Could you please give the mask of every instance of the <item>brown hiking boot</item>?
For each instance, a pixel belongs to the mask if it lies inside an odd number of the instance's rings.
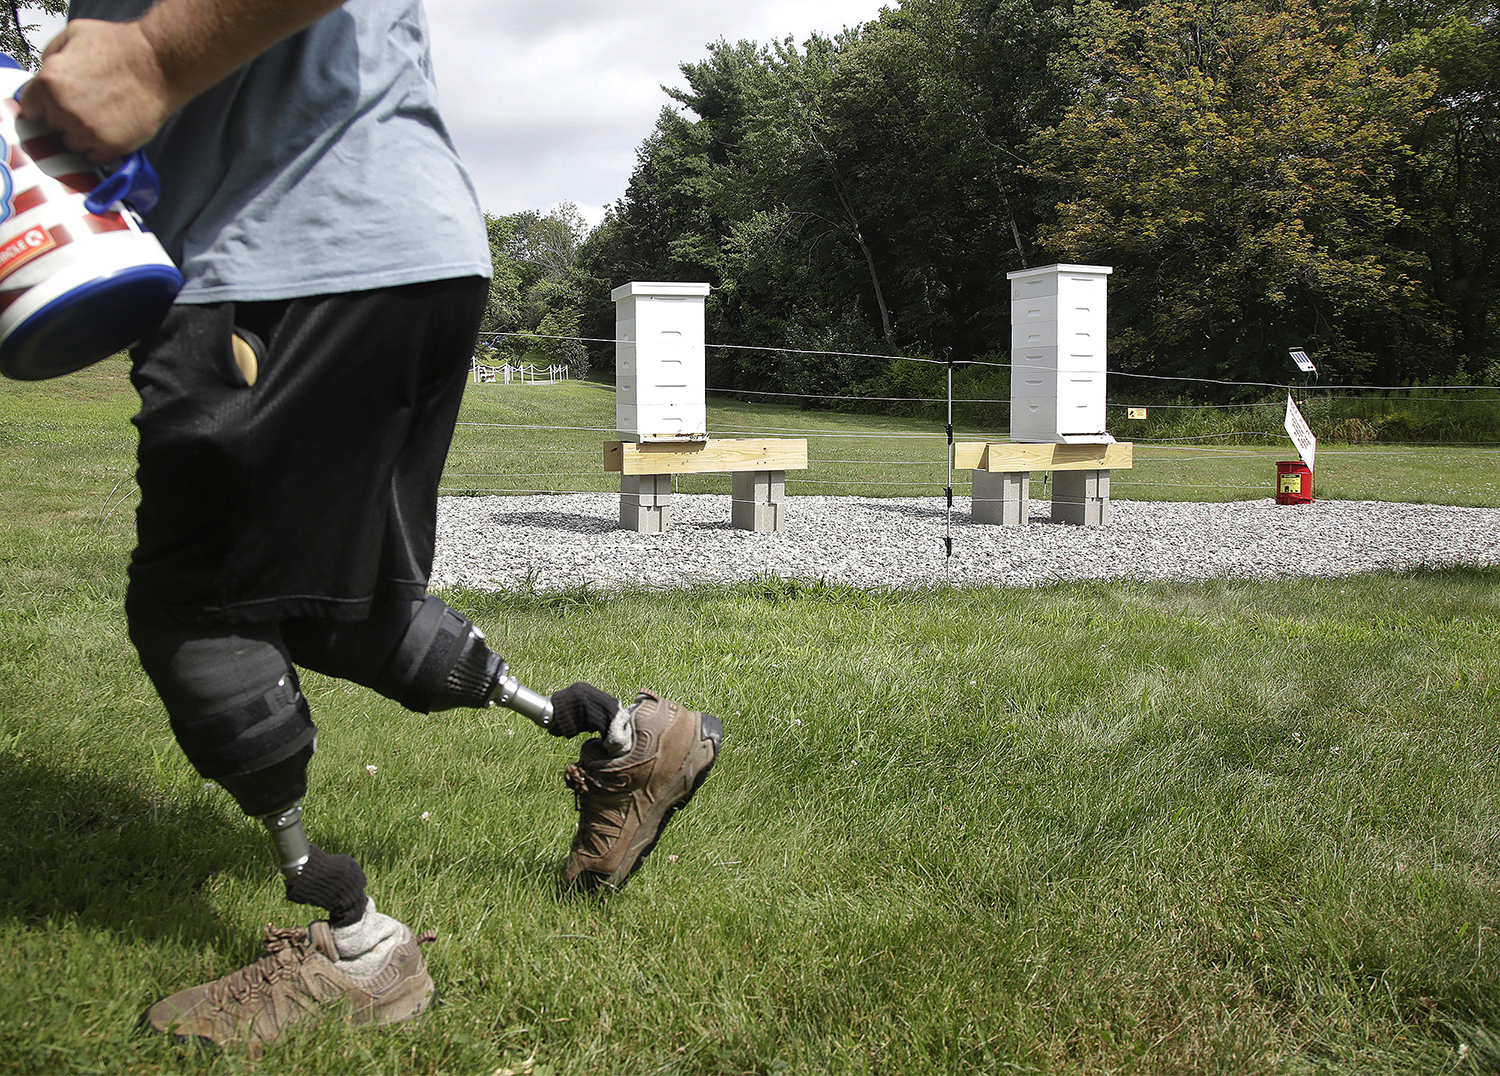
[[[183,990],[156,1003],[143,1015],[140,1026],[217,1047],[240,1046],[254,1059],[296,1025],[313,1023],[342,1004],[352,1023],[382,1025],[405,1021],[423,1012],[436,993],[418,945],[433,937],[413,938],[409,929],[382,971],[366,979],[354,979],[335,966],[338,956],[328,922],[319,920],[307,928],[265,928],[265,953],[256,962],[213,982]]]
[[[670,818],[693,796],[714,763],[722,740],[722,724],[714,715],[692,711],[643,690],[631,707],[636,741],[631,751],[618,758],[608,755],[601,738],[584,742],[579,760],[566,766],[565,781],[575,792],[580,819],[562,878],[563,884],[577,884],[587,889],[622,886],[652,849]]]

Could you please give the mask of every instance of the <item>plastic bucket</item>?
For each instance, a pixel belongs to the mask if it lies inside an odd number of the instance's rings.
[[[1312,502],[1312,473],[1305,463],[1298,461],[1283,461],[1277,463],[1277,479],[1275,499],[1276,504],[1304,504]]]
[[[182,286],[183,277],[125,199],[146,211],[155,203],[159,185],[144,157],[133,153],[116,172],[104,179],[83,157],[66,149],[56,131],[22,117],[15,96],[31,75],[0,52],[0,373],[18,380],[37,380],[64,375],[99,361],[133,343],[165,314]]]

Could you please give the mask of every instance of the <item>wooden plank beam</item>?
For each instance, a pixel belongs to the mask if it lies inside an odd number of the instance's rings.
[[[604,442],[604,466],[607,471],[617,471],[626,475],[752,471],[779,471],[808,469],[807,441],[803,439],[714,439],[704,442]]]
[[[1133,443],[1119,442],[1107,444],[1042,444],[959,442],[954,445],[955,469],[985,470],[991,473],[1006,473],[1037,470],[1104,470],[1129,469],[1133,467]]]
[[[953,445],[954,457],[954,468],[960,470],[984,470],[984,461],[987,447],[987,443],[981,442],[958,442]]]

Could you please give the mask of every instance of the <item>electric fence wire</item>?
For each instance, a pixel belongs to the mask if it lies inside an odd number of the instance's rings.
[[[1206,446],[1180,443],[1186,438],[1153,439],[1136,437],[1132,441],[1152,444],[1161,449],[1150,458],[1150,464],[1196,464],[1270,457],[1272,445],[1249,445],[1239,449],[1218,445]],[[1372,447],[1388,460],[1421,459],[1427,454],[1421,450],[1459,447],[1484,450],[1498,447],[1493,442],[1405,442],[1370,446],[1357,450],[1326,447],[1319,451],[1326,458],[1368,454]],[[794,480],[803,492],[826,487],[860,487],[901,488],[921,484],[921,479],[883,480],[866,476],[858,479],[804,478]],[[888,468],[933,466],[933,458],[887,460],[817,455],[809,456],[809,464],[824,467],[859,466]],[[609,427],[459,422],[460,430],[531,430],[551,432],[613,432]],[[583,487],[600,472],[550,469],[543,472],[507,472],[511,478],[573,478]],[[822,439],[869,438],[870,433],[788,426],[778,430]],[[1192,483],[1177,479],[1170,484],[1186,488],[1258,490],[1260,485]],[[557,448],[532,448],[527,451],[534,456],[577,459],[577,447]],[[1161,482],[1116,475],[1112,484],[1118,487],[1158,486]],[[445,479],[471,479],[494,477],[494,472],[467,470],[445,472]],[[901,435],[914,440],[934,440],[947,435],[946,425],[942,433],[921,433]],[[1240,434],[1210,435],[1255,437],[1274,442],[1282,440],[1269,433],[1245,432]],[[1003,441],[1000,434],[977,436],[980,441]],[[455,444],[455,455],[467,450],[461,440]],[[956,491],[961,483],[952,481],[951,472],[948,484]],[[461,487],[444,485],[444,492],[453,492]],[[767,432],[746,427],[744,433]]]
[[[865,403],[946,403],[946,470],[944,523],[945,577],[951,579],[953,544],[952,514],[954,506],[955,439],[953,373],[955,366],[1017,369],[1021,364],[893,354],[731,344],[705,344],[705,348],[844,358],[863,358],[923,363],[946,366],[946,398],[813,393],[796,393],[738,388],[705,388],[706,394],[814,401],[855,401]],[[1371,400],[1369,393],[1398,394],[1378,397],[1382,402],[1447,401],[1452,397],[1420,395],[1414,392],[1461,391],[1473,402],[1491,402],[1500,396],[1474,396],[1474,392],[1500,390],[1495,385],[1322,385],[1315,389],[1278,383],[1148,374],[1112,369],[1109,376],[1222,387],[1271,389],[1301,396],[1303,403],[1337,400]],[[1247,430],[1158,438],[1134,437],[1135,442],[1181,447],[1187,456],[1159,456],[1155,462],[1206,462],[1218,459],[1249,459],[1261,454],[1252,452],[1206,454],[1180,442],[1240,438],[1277,443],[1282,439],[1276,432]],[[1205,404],[1107,402],[1110,409],[1145,407],[1161,410],[1237,411],[1285,406],[1276,400]],[[728,433],[790,433],[828,438],[868,438],[868,431],[737,425],[722,427]],[[459,423],[470,428],[613,433],[612,427],[592,426],[533,425],[514,423]],[[812,487],[908,487],[913,483],[863,478],[859,480],[801,479],[797,484]],[[615,339],[531,333],[485,333],[481,337],[568,341],[605,344],[627,342]],[[931,461],[846,460],[815,458],[808,463],[833,465],[930,466]],[[1192,483],[1179,480],[1171,484],[1181,489],[1254,491],[1260,486],[1219,483]],[[593,472],[555,472],[544,474],[513,474],[512,478],[597,478]],[[1463,444],[1467,447],[1494,447],[1491,442],[1406,442],[1411,447]],[[887,437],[927,439],[936,435],[909,431],[888,431]],[[1011,402],[1003,399],[973,398],[960,401],[966,405],[999,405]],[[1114,480],[1117,487],[1143,487],[1160,484],[1130,478]],[[554,490],[497,489],[480,491],[470,488],[462,492],[549,493]],[[489,477],[481,473],[452,473],[446,477]],[[1043,492],[1050,484],[1050,473],[1043,473]],[[1323,449],[1324,456],[1339,454],[1337,449]],[[1000,440],[999,435],[985,435],[985,440]],[[1343,395],[1354,390],[1366,395]]]
[[[1276,454],[1273,445],[1249,446],[1237,449],[1219,445],[1207,446],[1173,443],[1173,439],[1133,438],[1138,443],[1151,443],[1160,449],[1150,457],[1149,464],[1211,464],[1218,461],[1267,459]],[[1367,446],[1357,450],[1328,446],[1319,450],[1322,457],[1367,456],[1373,447],[1386,460],[1421,459],[1428,455],[1423,449],[1463,448],[1485,450],[1500,447],[1490,442],[1407,443]],[[934,465],[933,458],[897,459],[848,458],[835,455],[812,455],[807,462],[816,467],[926,468]],[[827,487],[857,487],[906,488],[922,484],[921,478],[881,479],[866,476],[857,479],[801,478],[794,480],[801,492]],[[550,469],[543,472],[506,472],[511,478],[573,478],[582,486],[599,477],[600,472]],[[459,423],[478,430],[501,429],[595,432],[605,428],[594,426],[571,427],[555,425],[529,427],[523,424]],[[1261,489],[1260,485],[1191,483],[1177,478],[1169,484],[1185,488]],[[1162,481],[1118,475],[1111,480],[1115,487],[1144,487],[1161,485]],[[787,430],[813,437],[870,437],[866,434],[804,428]],[[528,449],[532,455],[577,459],[578,448]],[[473,479],[494,477],[494,473],[466,469],[445,471],[445,479]],[[950,485],[956,497],[960,483],[953,480],[954,466],[944,487],[945,498]],[[946,426],[943,433],[913,435],[929,441],[946,436]],[[455,456],[467,450],[461,441],[455,444]],[[983,441],[998,441],[1004,438],[994,436],[976,438]],[[443,489],[449,493],[458,488],[447,484]],[[1280,441],[1268,434],[1255,434],[1270,440]],[[731,472],[704,472],[705,477]]]
[[[721,343],[705,343],[705,349],[743,350],[817,356],[898,360],[945,366],[954,360],[886,353],[869,353]],[[1187,376],[1150,374],[1120,370],[1109,370],[1110,376],[1234,387],[1266,388],[1288,390],[1287,383],[1240,381]],[[550,340],[608,344],[635,343],[631,340],[531,333],[489,332],[481,333],[480,337],[513,337],[531,340]],[[1414,386],[1390,385],[1330,384],[1319,386],[1321,392],[1334,389],[1356,389],[1364,391],[1406,391]],[[1025,368],[1023,364],[1006,363],[977,359],[962,360],[962,365],[1006,369]],[[1500,391],[1500,385],[1429,385],[1415,386],[1425,389],[1451,389],[1469,391],[1477,389]],[[1081,372],[1096,373],[1096,369],[1058,367],[1058,373]],[[737,389],[708,390],[710,391],[768,394],[759,390]],[[814,399],[831,398],[864,399],[866,397],[836,397],[813,394],[802,394]],[[926,399],[919,402],[942,402],[935,399]],[[1218,406],[1241,406],[1230,404]]]

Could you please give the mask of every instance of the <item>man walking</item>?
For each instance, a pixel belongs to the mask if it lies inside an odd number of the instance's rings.
[[[143,145],[162,178],[162,199],[147,219],[186,278],[176,305],[132,351],[132,380],[140,395],[137,542],[130,564],[126,606],[130,635],[189,761],[268,828],[290,899],[327,912],[308,928],[269,931],[263,958],[221,980],[181,991],[151,1007],[144,1021],[160,1031],[260,1051],[293,1026],[344,1006],[359,1022],[392,1023],[422,1012],[434,990],[413,931],[377,909],[355,859],[326,853],[308,838],[301,816],[316,731],[296,670],[311,669],[368,686],[418,713],[502,704],[520,711],[557,736],[594,733],[567,772],[581,816],[563,879],[585,887],[622,885],[714,764],[723,732],[717,719],[643,692],[630,707],[581,682],[545,697],[522,686],[469,620],[426,591],[434,551],[437,492],[487,292],[491,256],[475,195],[436,107],[421,0],[74,0],[67,29],[47,47],[39,74],[21,92],[23,115],[47,123],[98,166]]]

